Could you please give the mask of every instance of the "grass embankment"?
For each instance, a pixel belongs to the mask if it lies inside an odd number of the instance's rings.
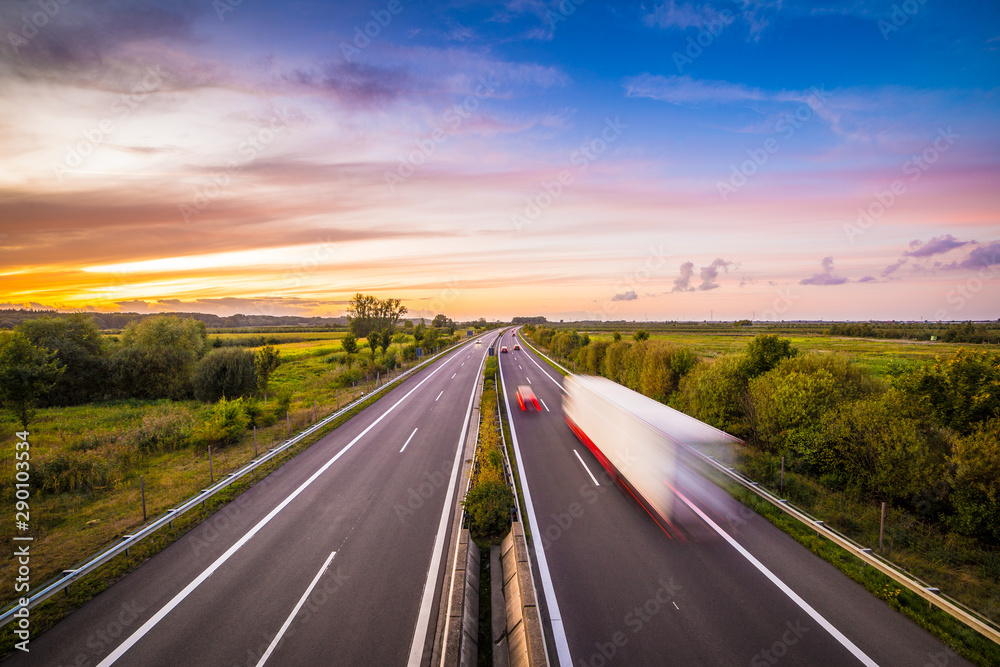
[[[39,410],[29,429],[32,460],[31,533],[35,539],[32,546],[31,574],[32,590],[127,534],[143,523],[139,476],[144,480],[147,515],[151,520],[210,484],[208,447],[193,444],[197,427],[208,419],[214,405],[192,401],[118,401]],[[348,357],[335,340],[341,333],[328,332],[315,340],[280,344],[282,362],[271,377],[268,406],[258,418],[257,451],[262,451],[357,398],[374,387],[375,375],[364,378],[370,354],[366,349]],[[248,485],[242,482],[232,491],[223,492],[207,509],[194,512],[174,522],[174,526],[113,561],[98,574],[72,586],[69,595],[61,594],[32,611],[33,633],[40,631],[170,542]],[[237,442],[223,447],[213,446],[211,468],[216,480],[254,458],[253,430],[247,430]],[[17,426],[7,412],[0,413],[0,467],[13,471]],[[16,563],[10,554],[0,562],[0,580],[13,581]],[[0,523],[0,540],[11,543],[13,520]],[[0,593],[0,606],[5,607],[14,601],[13,586]],[[11,646],[9,627],[0,636],[0,655]],[[4,495],[9,507],[13,508],[13,484],[5,484]],[[319,434],[293,449],[297,452],[318,438]]]

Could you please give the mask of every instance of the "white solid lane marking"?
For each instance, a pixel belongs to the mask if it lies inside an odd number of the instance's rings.
[[[550,411],[549,409],[543,400],[539,398],[538,400],[539,400],[546,411]]]
[[[578,451],[579,450],[573,449],[574,453],[586,471],[593,481],[596,486],[600,486],[598,481],[589,468],[583,460]]]
[[[535,360],[533,356],[529,355],[528,359],[537,366],[541,372],[560,388],[561,391],[565,392],[565,390],[560,382],[554,378]]]
[[[443,389],[439,394],[435,400],[435,403],[443,394]]]
[[[425,583],[417,620],[407,663],[408,667],[419,667],[422,662],[437,578],[445,546],[444,542],[454,505],[454,497],[467,434],[477,386],[474,382],[457,448],[449,483],[435,539],[432,556]],[[479,368],[476,378],[481,378],[485,362],[485,355]],[[450,616],[446,621],[446,626],[450,620]]]
[[[293,609],[276,635],[267,649],[258,662],[256,667],[262,667],[276,647],[293,620],[320,579],[329,566],[336,554],[334,550],[327,559]]]
[[[405,449],[414,436],[418,429],[418,428],[415,427],[413,431],[406,441],[400,451],[401,454]]]
[[[541,581],[549,612],[550,621],[559,664],[569,667],[573,664],[565,629],[548,566],[543,543],[538,542],[536,546],[535,553]],[[540,526],[533,505],[517,437],[512,414],[510,401],[504,401],[511,430],[512,443],[515,450],[525,506],[530,522],[530,526]],[[499,367],[502,391],[506,394],[502,363]]]
[[[232,546],[131,635],[101,662],[97,667],[107,667],[115,662],[220,567],[235,553],[252,538],[283,509],[356,444],[363,437],[404,401],[447,364],[445,361],[377,418],[298,487]]]
[[[675,494],[704,521],[721,536],[763,574],[794,602],[826,630],[863,664],[869,667],[879,667],[876,663],[791,589],[703,512],[682,494],[671,486]]]

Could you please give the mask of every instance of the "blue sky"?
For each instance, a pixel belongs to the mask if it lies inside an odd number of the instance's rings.
[[[1000,5],[994,2],[646,2],[515,0],[507,2],[195,2],[84,0],[51,5],[48,17],[36,2],[14,0],[0,6],[0,216],[0,303],[70,309],[338,314],[357,291],[402,298],[413,314],[501,318],[530,313],[557,318],[648,319],[979,319],[1000,317],[1000,107]]]

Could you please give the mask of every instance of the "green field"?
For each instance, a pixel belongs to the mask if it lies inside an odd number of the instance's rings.
[[[978,349],[1000,349],[994,345],[974,345],[925,341],[892,340],[834,337],[812,334],[800,334],[768,331],[790,339],[793,345],[803,351],[813,351],[844,354],[881,376],[888,375],[933,362],[936,356],[950,356],[963,347]],[[730,331],[696,332],[669,332],[650,330],[651,339],[661,340],[689,348],[702,358],[743,351],[748,341],[762,331]],[[592,340],[612,340],[612,333],[605,331],[589,331],[581,328],[580,333],[588,332]],[[630,338],[635,329],[629,330],[621,329],[622,338]]]

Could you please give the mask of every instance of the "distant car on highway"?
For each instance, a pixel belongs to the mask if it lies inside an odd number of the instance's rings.
[[[479,346],[482,345],[482,340],[477,339],[475,343],[475,345]]]
[[[539,403],[530,386],[524,385],[519,385],[517,388],[516,395],[519,405],[522,411],[527,411],[532,408],[537,411],[541,410]]]
[[[507,346],[502,346],[500,351],[502,352],[500,353],[508,353],[508,349]]]
[[[518,343],[514,345],[514,350],[516,351],[520,351],[521,349]]]

